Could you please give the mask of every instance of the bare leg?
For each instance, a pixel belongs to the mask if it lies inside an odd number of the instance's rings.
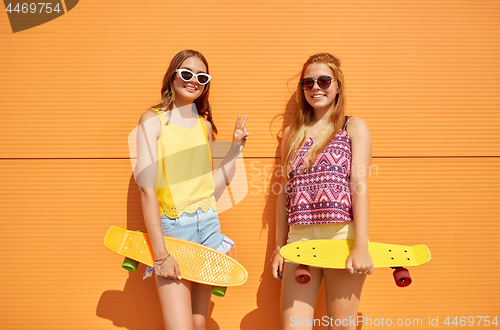
[[[321,286],[323,274],[322,269],[310,267],[311,281],[306,284],[300,284],[295,281],[295,268],[299,265],[285,262],[284,265],[281,295],[281,300],[282,322],[283,330],[313,330],[312,324],[314,317],[314,310],[319,290]]]
[[[344,269],[324,269],[325,286],[327,307],[328,316],[331,318],[329,329],[342,329],[346,330],[356,329],[356,321],[361,294],[366,275],[360,275],[352,274]]]
[[[205,330],[206,321],[208,313],[211,296],[211,286],[192,282],[191,285],[191,294],[192,310],[193,330]]]
[[[165,327],[166,330],[193,330],[193,320],[191,302],[191,288],[192,282],[185,280],[172,280],[161,277],[156,277],[157,288],[160,300]]]

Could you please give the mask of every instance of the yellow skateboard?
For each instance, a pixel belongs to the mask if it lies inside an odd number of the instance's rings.
[[[342,269],[346,267],[347,258],[354,245],[354,241],[344,240],[305,240],[289,244],[281,248],[280,253],[282,257],[292,262],[302,265],[297,267],[296,276],[297,282],[305,284],[310,281],[310,275],[306,266],[310,266],[324,268],[335,268]],[[374,263],[374,267],[389,267],[397,269],[393,273],[397,286],[404,287],[410,285],[412,281],[408,270],[404,267],[421,265],[427,262],[431,259],[431,253],[427,246],[423,245],[407,246],[379,243],[369,242],[369,252]]]
[[[247,280],[248,274],[245,268],[238,262],[232,258],[214,249],[195,243],[175,238],[164,237],[167,250],[174,258],[178,262],[180,273],[183,278],[191,281],[223,288],[233,286],[238,286],[244,284]],[[153,266],[152,250],[147,233],[135,231],[129,231],[119,227],[113,226],[108,230],[103,243],[111,250],[129,259],[126,259],[123,266],[129,270],[136,270],[134,264],[130,263],[130,259],[140,262],[149,266]],[[225,290],[211,291],[216,295],[223,296]]]

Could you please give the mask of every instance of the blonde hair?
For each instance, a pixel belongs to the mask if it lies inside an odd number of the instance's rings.
[[[305,168],[308,169],[313,165],[316,159],[322,151],[341,129],[345,123],[345,109],[346,105],[345,92],[344,76],[340,68],[340,60],[336,57],[328,53],[320,53],[311,56],[304,64],[299,78],[303,80],[305,71],[310,64],[326,64],[332,71],[334,79],[337,83],[337,94],[334,102],[332,105],[333,109],[325,125],[318,134],[313,144],[305,157]],[[307,101],[299,81],[296,92],[298,108],[289,129],[290,131],[289,136],[285,146],[285,159],[283,163],[286,169],[286,178],[289,178],[289,172],[290,162],[296,158],[298,152],[302,147],[306,141],[308,132],[310,128],[314,115],[314,111],[311,105]]]
[[[164,76],[161,91],[161,102],[152,107],[161,109],[172,110],[175,98],[175,92],[173,88],[173,81],[175,77],[176,69],[179,69],[182,64],[187,58],[196,57],[200,59],[206,67],[206,73],[209,74],[209,69],[208,62],[204,56],[200,52],[193,50],[183,50],[174,56]],[[198,113],[206,118],[212,125],[212,132],[216,135],[217,129],[213,120],[211,108],[208,100],[209,94],[210,82],[203,86],[204,88],[202,94],[194,102],[196,106]]]

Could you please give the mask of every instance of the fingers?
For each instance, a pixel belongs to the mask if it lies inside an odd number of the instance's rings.
[[[354,272],[354,267],[353,269],[352,259],[349,257],[346,264],[346,268],[352,275]]]
[[[284,264],[283,261],[281,262],[279,262],[278,267],[278,280],[281,281],[282,279],[283,272],[283,268]]]
[[[238,115],[237,120],[235,126],[235,130],[239,128],[240,125],[241,115]]]
[[[177,261],[170,256],[169,260],[163,264],[161,270],[159,274],[156,275],[163,277],[164,277],[171,280],[178,280],[182,279]]]
[[[282,280],[282,264],[278,262],[273,265],[273,272],[272,270],[273,276],[274,278],[280,281]]]
[[[348,270],[352,273],[350,274],[359,275],[371,275],[373,272],[373,266],[359,267],[358,267],[350,266],[352,267]]]
[[[176,260],[172,258],[173,269],[172,270],[171,274],[172,279],[176,279],[180,280],[182,278],[180,272],[178,264]]]
[[[180,280],[181,279],[182,279],[179,268],[176,262],[176,265],[174,269],[174,271],[176,279]]]
[[[348,257],[346,264],[346,268],[351,274],[356,275],[369,275],[373,273],[374,264],[371,257],[368,253],[368,251],[361,253],[358,252],[356,253],[353,251]]]
[[[245,115],[245,116],[241,122],[241,124],[240,125],[241,115],[238,115],[237,120],[235,125],[235,129],[239,129],[243,130],[245,127],[248,117],[248,115]]]
[[[366,269],[361,268],[363,267],[354,267],[353,265],[351,274],[356,275],[366,275],[368,272],[368,270]]]
[[[351,258],[348,258],[346,265],[346,268],[351,274],[356,275],[371,275],[373,272],[373,265],[368,265],[364,266],[354,265],[354,264]]]
[[[240,153],[242,151],[246,141],[248,139],[249,135],[248,131],[245,127],[248,117],[249,116],[245,115],[242,121],[241,119],[241,115],[238,115],[233,134],[233,142],[240,145],[240,150],[239,148]]]
[[[279,277],[279,265],[275,264],[277,265],[273,265],[272,272],[273,277],[276,279],[280,278]]]
[[[240,128],[243,129],[244,129],[247,121],[248,117],[246,114],[241,124]]]
[[[272,269],[272,273],[274,278],[280,281],[282,280],[283,266],[283,259],[279,257],[276,258],[276,255],[280,256],[278,255],[280,254],[275,254],[273,257],[272,262],[272,266],[271,264]]]

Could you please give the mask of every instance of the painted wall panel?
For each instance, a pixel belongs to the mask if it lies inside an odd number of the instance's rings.
[[[109,329],[116,327],[131,329],[157,329],[161,324],[159,303],[152,280],[142,280],[143,267],[136,273],[128,273],[120,268],[121,258],[103,246],[104,233],[112,224],[134,229],[144,229],[136,187],[131,178],[129,164],[122,160],[29,160],[2,160],[0,178],[3,183],[0,240],[0,263],[5,266],[0,279],[0,319],[7,329],[23,329],[43,325],[48,329]],[[391,269],[378,269],[367,279],[359,314],[371,319],[420,319],[427,323],[429,316],[443,320],[451,315],[497,315],[499,288],[491,287],[496,275],[499,225],[497,219],[499,190],[498,159],[485,159],[481,162],[471,159],[374,159],[370,182],[371,210],[370,240],[410,245],[424,243],[432,250],[432,259],[428,264],[410,270],[414,281],[410,287],[402,289],[394,286]],[[274,329],[279,327],[279,283],[271,277],[269,260],[274,246],[274,193],[280,188],[273,176],[274,159],[245,158],[248,180],[248,195],[242,202],[220,215],[223,232],[236,241],[236,256],[249,272],[249,282],[242,287],[230,288],[225,298],[213,297],[208,329]],[[327,315],[321,303],[315,316],[319,318]],[[322,293],[318,301],[325,300]],[[29,310],[30,318],[24,316]]]
[[[0,106],[3,111],[1,130],[2,155],[8,158],[122,158],[128,155],[125,139],[143,111],[158,101],[161,81],[172,56],[182,48],[200,49],[209,60],[213,77],[211,99],[221,139],[229,139],[237,113],[249,113],[252,138],[246,153],[253,157],[273,157],[276,144],[275,136],[280,127],[272,124],[274,116],[285,112],[296,85],[295,76],[308,55],[321,51],[333,52],[342,59],[347,81],[349,112],[365,118],[372,128],[375,156],[386,157],[411,156],[498,156],[498,125],[500,52],[498,19],[500,5],[497,1],[478,2],[464,1],[376,2],[323,1],[312,7],[300,1],[192,2],[188,12],[182,3],[160,1],[131,4],[86,1],[66,15],[36,28],[12,34],[5,18],[1,20]],[[315,22],[328,22],[328,28],[314,30]],[[202,22],[201,26],[189,27],[187,21]]]

